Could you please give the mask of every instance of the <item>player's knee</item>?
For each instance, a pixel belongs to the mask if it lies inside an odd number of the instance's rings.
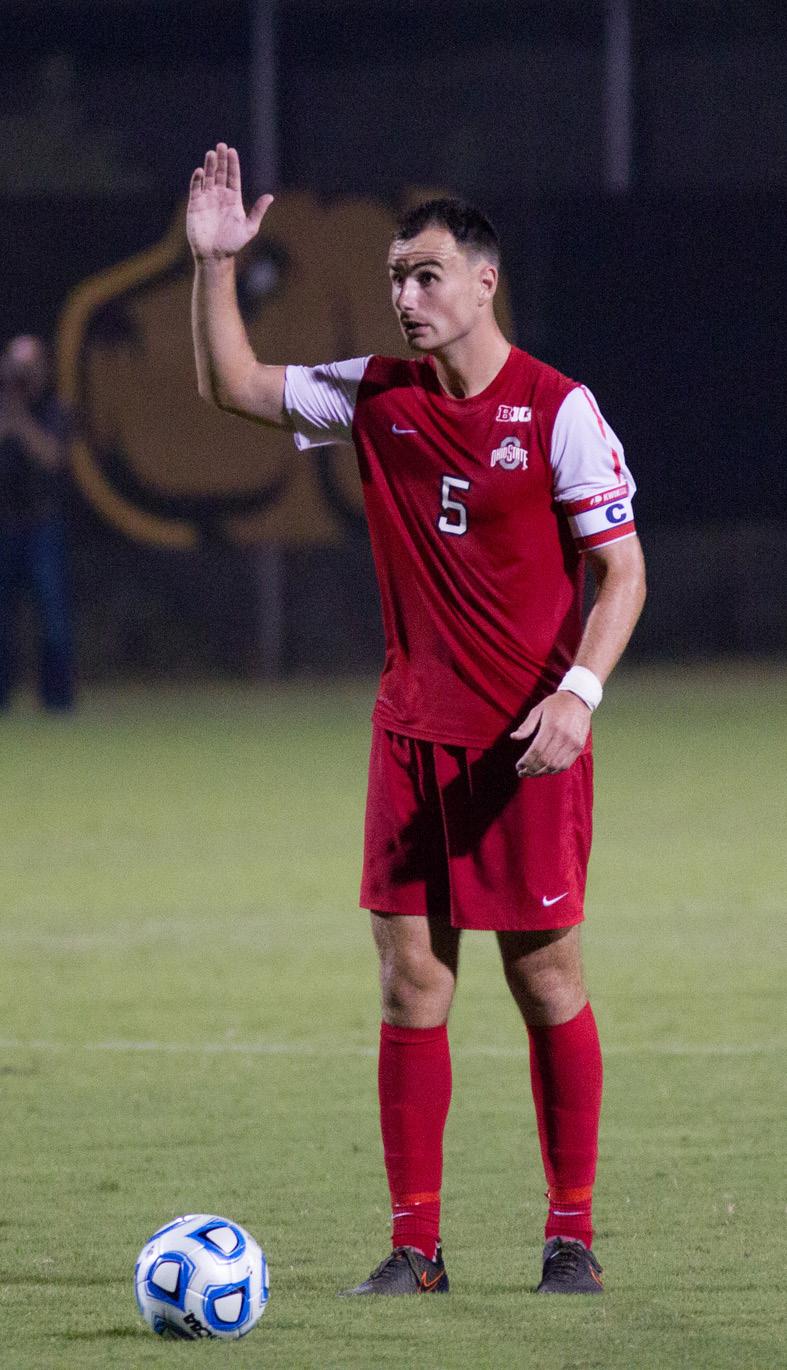
[[[420,1013],[430,1008],[439,1015],[443,1005],[449,1006],[453,991],[453,978],[448,968],[429,954],[418,948],[398,949],[397,954],[383,959],[381,967],[381,983],[384,1009],[397,1017]]]
[[[534,969],[519,962],[512,962],[505,966],[506,978],[510,989],[519,1006],[529,1014],[564,1017],[577,1003],[577,1012],[584,994],[581,972],[575,967],[558,964],[543,966]]]

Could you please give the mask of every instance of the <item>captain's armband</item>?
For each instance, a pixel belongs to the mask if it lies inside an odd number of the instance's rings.
[[[568,519],[578,550],[587,551],[625,537],[634,535],[636,531],[631,496],[627,483],[614,488],[564,503],[562,507]]]

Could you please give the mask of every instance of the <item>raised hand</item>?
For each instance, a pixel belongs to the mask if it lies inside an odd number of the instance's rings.
[[[234,256],[257,234],[263,218],[274,198],[269,193],[260,197],[247,215],[243,206],[239,160],[236,150],[220,142],[215,149],[207,152],[203,167],[198,167],[192,175],[187,213],[187,235],[195,260],[217,260]]]

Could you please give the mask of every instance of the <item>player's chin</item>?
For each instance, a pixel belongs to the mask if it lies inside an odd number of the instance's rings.
[[[424,353],[433,350],[434,344],[429,344],[428,338],[429,330],[425,327],[411,330],[403,330],[404,336],[408,346],[413,351],[419,353]]]

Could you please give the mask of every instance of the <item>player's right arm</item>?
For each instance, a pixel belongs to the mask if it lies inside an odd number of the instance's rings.
[[[197,168],[192,175],[187,214],[187,233],[195,264],[192,304],[192,326],[199,393],[202,398],[222,409],[276,427],[291,429],[293,425],[284,407],[285,367],[261,363],[254,354],[238,307],[236,280],[236,256],[255,236],[274,197],[263,194],[247,215],[243,206],[239,161],[237,151],[220,142],[215,149],[207,152],[203,166]]]

